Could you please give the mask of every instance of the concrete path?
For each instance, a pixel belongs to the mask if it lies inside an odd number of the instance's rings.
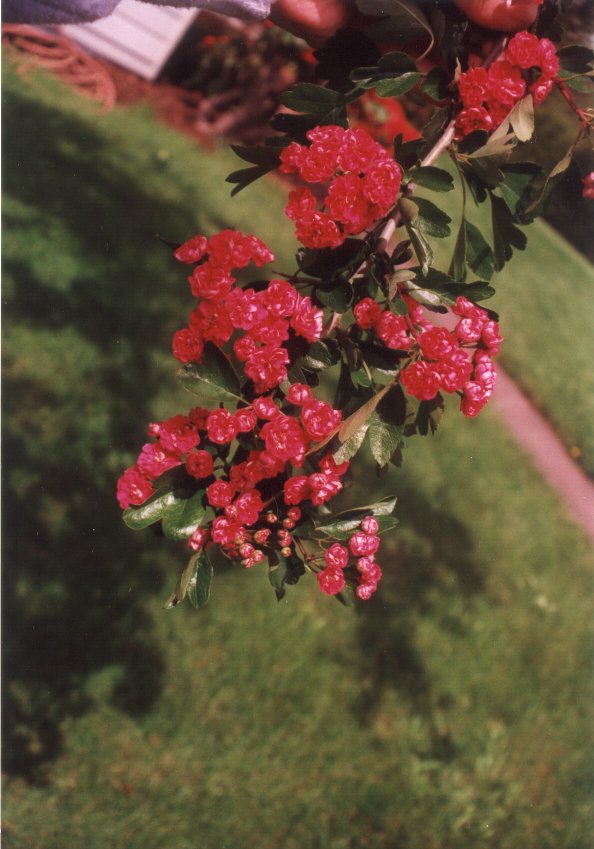
[[[594,545],[594,484],[576,463],[570,458],[564,445],[543,416],[534,407],[498,363],[498,377],[495,391],[491,402],[512,434],[529,455],[550,486],[557,490],[575,522],[583,527]]]

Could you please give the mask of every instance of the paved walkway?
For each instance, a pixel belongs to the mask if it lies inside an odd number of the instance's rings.
[[[543,416],[535,408],[498,364],[498,377],[492,403],[515,438],[530,455],[534,463],[551,487],[557,490],[575,522],[583,527],[594,545],[594,484],[577,464],[570,458],[564,445]]]

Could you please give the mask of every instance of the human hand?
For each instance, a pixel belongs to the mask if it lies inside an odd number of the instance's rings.
[[[525,29],[533,23],[538,13],[538,8],[543,0],[455,0],[457,7],[473,22],[487,28],[508,32]]]
[[[278,26],[302,38],[313,46],[320,46],[338,30],[354,20],[357,15],[354,2],[347,0],[276,0],[271,9],[270,19]],[[457,7],[473,22],[490,29],[505,31],[515,31],[529,27],[535,19],[542,0],[455,0]],[[365,6],[362,2],[358,7],[365,12]]]
[[[270,20],[278,26],[303,39],[313,46],[320,46],[338,30],[347,24],[354,10],[353,4],[345,0],[276,0],[271,9]]]

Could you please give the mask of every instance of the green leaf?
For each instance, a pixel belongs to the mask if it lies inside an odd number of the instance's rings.
[[[418,209],[418,214],[414,222],[417,229],[429,236],[433,236],[439,238],[445,238],[451,234],[450,224],[451,220],[450,216],[429,200],[424,198],[416,197],[414,202]]]
[[[196,567],[191,576],[187,588],[187,596],[191,604],[196,608],[204,606],[209,600],[213,574],[213,566],[206,552],[203,550],[198,553]]]
[[[321,286],[316,287],[314,290],[315,297],[325,306],[339,313],[345,313],[349,308],[353,299],[353,287],[348,281],[342,278],[336,278],[330,287],[326,288]]]
[[[271,550],[268,558],[269,564],[269,570],[268,575],[270,584],[274,589],[278,602],[284,597],[285,593],[284,585],[286,576],[287,568],[286,559],[276,552]]]
[[[417,221],[419,213],[419,209],[416,203],[411,200],[403,197],[399,202],[399,209],[409,237],[422,268],[425,275],[433,263],[433,251],[429,243],[422,232],[417,226]]]
[[[279,145],[255,146],[246,147],[235,145],[231,145],[232,150],[242,159],[252,165],[252,167],[235,170],[226,178],[226,182],[236,184],[231,192],[233,196],[256,180],[277,167],[279,163],[279,153],[280,149]]]
[[[284,133],[289,137],[301,143],[306,143],[307,139],[306,132],[320,123],[318,119],[314,116],[304,114],[282,113],[277,113],[270,122],[270,127],[277,132]]]
[[[438,294],[442,302],[449,305],[453,304],[459,295],[463,295],[473,302],[477,302],[492,297],[495,293],[495,289],[482,281],[475,281],[471,283],[456,281],[447,275],[435,269],[430,269],[428,273],[424,278],[419,278],[426,289]],[[411,297],[416,297],[417,293],[416,287],[412,286],[410,290]]]
[[[237,156],[249,163],[262,166],[266,166],[270,169],[276,168],[280,162],[279,157],[279,148],[268,145],[246,146],[235,145],[231,144],[230,147]]]
[[[271,552],[269,556],[269,570],[268,575],[270,584],[274,589],[278,602],[285,596],[286,591],[285,587],[296,584],[302,575],[306,572],[304,564],[298,556],[294,554],[287,558],[284,557],[277,552]]]
[[[386,466],[402,440],[406,415],[406,400],[400,384],[396,384],[380,402],[370,421],[369,432],[369,442],[372,455],[380,467]]]
[[[407,231],[424,274],[428,272],[433,263],[434,255],[431,246],[423,234],[416,228],[414,224],[406,224]]]
[[[494,250],[495,268],[498,272],[504,267],[505,263],[511,259],[514,247],[521,250],[526,247],[527,241],[525,234],[514,224],[513,217],[505,202],[491,192],[490,196],[492,208],[492,221],[494,241]]]
[[[412,182],[419,186],[438,192],[445,192],[454,189],[454,181],[452,175],[446,170],[433,166],[425,166],[415,169],[410,176]]]
[[[394,51],[383,55],[378,62],[376,66],[355,69],[350,76],[351,80],[367,88],[373,88],[376,81],[384,79],[388,77],[397,77],[403,74],[417,71],[415,62],[404,52]]]
[[[445,411],[444,399],[439,392],[433,399],[420,402],[415,422],[418,432],[422,435],[427,435],[429,428],[433,435],[436,431]]]
[[[421,76],[419,71],[406,73],[396,78],[391,78],[382,80],[378,80],[374,86],[378,96],[388,98],[390,97],[395,98],[399,97],[414,88]]]
[[[355,593],[352,587],[347,586],[343,590],[333,596],[339,603],[345,607],[353,607],[355,603],[356,597]]]
[[[420,87],[420,92],[437,101],[444,100],[450,95],[449,85],[450,79],[444,70],[440,68],[432,68],[426,76]]]
[[[323,280],[327,282],[354,266],[359,266],[369,253],[369,248],[363,239],[348,238],[336,249],[304,249],[298,252],[297,259],[300,270],[309,276]]]
[[[591,72],[587,75],[581,75],[577,76],[573,75],[569,72],[560,72],[559,77],[563,78],[564,74],[568,74],[567,78],[562,80],[567,86],[578,92],[592,95],[592,88],[593,82]]]
[[[535,216],[541,213],[544,204],[553,189],[570,166],[572,162],[575,145],[574,142],[560,161],[559,160],[548,174],[536,198],[529,203],[526,207],[520,210],[520,217],[522,221],[531,220],[531,216]]]
[[[375,503],[357,508],[353,508],[325,518],[323,523],[317,524],[313,532],[315,537],[329,537],[335,539],[344,539],[358,529],[362,520],[368,516],[374,516],[377,520],[380,527],[379,534],[394,528],[398,521],[392,515],[396,506],[396,497],[388,496]]]
[[[271,171],[274,166],[269,167],[265,166],[253,166],[251,167],[237,170],[228,175],[226,182],[236,184],[231,192],[231,196],[234,196],[249,185]]]
[[[181,540],[188,539],[197,528],[203,523],[206,513],[203,503],[204,491],[200,490],[188,498],[177,498],[167,507],[163,516],[162,528],[166,537],[173,540]]]
[[[190,582],[197,569],[198,561],[200,553],[196,553],[191,557],[186,566],[181,573],[173,593],[169,597],[162,607],[165,609],[170,609],[178,605],[186,596]]]
[[[298,83],[281,95],[280,100],[283,105],[297,112],[305,113],[314,117],[321,123],[344,123],[346,119],[346,101],[344,95],[331,89],[310,83]]]
[[[340,358],[340,351],[336,342],[332,339],[328,339],[324,341],[320,340],[311,344],[306,355],[303,358],[303,366],[308,369],[312,369],[318,371],[323,370],[337,363]]]
[[[467,244],[466,257],[469,266],[483,279],[490,280],[493,275],[495,268],[495,260],[493,252],[480,231],[476,226],[469,221],[466,221],[466,240]]]
[[[587,47],[579,45],[570,45],[557,50],[557,55],[559,59],[560,65],[564,70],[580,74],[589,72],[591,69],[591,65],[594,60],[594,51]]]
[[[406,170],[416,165],[421,159],[426,148],[426,142],[423,138],[404,142],[402,134],[398,134],[394,140],[394,159]]]
[[[383,345],[379,345],[371,341],[359,342],[361,352],[365,363],[371,368],[377,369],[387,374],[394,375],[399,371],[402,355],[395,351]]]
[[[187,389],[206,403],[219,403],[234,402],[241,400],[239,379],[228,359],[222,351],[211,342],[206,342],[201,363],[186,363],[178,370],[177,375]]]
[[[541,173],[541,168],[538,164],[531,162],[519,162],[506,165],[503,170],[504,181],[500,183],[499,188],[501,194],[511,212],[515,215],[518,211],[523,197],[537,175]]]
[[[333,453],[333,459],[338,464],[348,461],[354,457],[362,445],[368,430],[370,422],[365,420],[357,429],[350,432],[345,439],[340,441],[340,446]]]
[[[456,281],[464,281],[466,277],[467,230],[467,223],[464,216],[461,221],[459,230],[455,245],[454,251],[448,272]]]
[[[124,522],[130,529],[135,530],[143,529],[153,524],[163,518],[167,511],[177,500],[174,492],[170,490],[163,493],[157,493],[141,506],[137,507],[132,507],[125,510],[122,517]]]

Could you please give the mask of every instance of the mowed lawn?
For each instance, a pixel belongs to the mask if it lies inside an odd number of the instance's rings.
[[[20,78],[9,68],[4,76],[5,160],[4,320],[5,375],[5,741],[4,838],[7,849],[196,849],[587,849],[591,847],[592,677],[592,552],[588,542],[488,408],[477,421],[462,420],[453,403],[436,437],[408,444],[403,468],[377,481],[377,491],[397,493],[400,525],[383,543],[384,582],[373,602],[348,610],[319,594],[312,580],[304,580],[278,605],[262,570],[219,569],[207,608],[160,610],[185,556],[183,548],[124,528],[114,498],[115,479],[140,446],[147,422],[187,408],[187,397],[176,386],[168,339],[191,307],[183,272],[155,235],[175,241],[197,232],[235,225],[268,239],[286,268],[294,246],[277,187],[263,182],[231,201],[223,178],[237,163],[229,152],[207,153],[156,124],[143,108],[106,113],[40,74]],[[375,477],[364,460],[344,503],[367,500]]]

